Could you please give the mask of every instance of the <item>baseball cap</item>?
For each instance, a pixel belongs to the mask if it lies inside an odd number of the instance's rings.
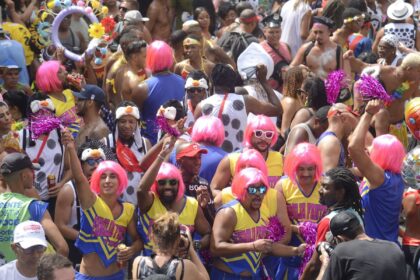
[[[149,18],[145,17],[144,18],[140,12],[141,11],[136,10],[133,10],[126,12],[124,18],[125,21],[141,21],[145,22],[149,21]]]
[[[94,100],[101,103],[105,103],[105,94],[103,90],[99,87],[95,85],[90,84],[86,84],[81,90],[80,92],[73,92],[74,96],[81,100]]]
[[[360,226],[360,222],[358,218],[354,213],[347,210],[346,210],[339,213],[332,218],[330,222],[330,230],[333,236],[344,235],[349,232],[353,232]]]
[[[331,107],[332,106],[328,105],[320,108],[315,112],[314,116],[320,121],[324,121],[328,119],[328,113]]]
[[[177,153],[176,158],[177,160],[182,158],[185,157],[193,157],[200,153],[201,154],[206,154],[209,152],[205,149],[202,149],[197,143],[193,143],[188,146],[184,148],[184,149]]]
[[[3,175],[8,175],[26,168],[30,168],[32,169],[39,170],[40,169],[40,165],[32,162],[29,157],[25,154],[21,153],[11,153],[7,155],[6,155],[2,161],[0,167],[0,173]]]
[[[44,230],[41,224],[37,222],[33,221],[25,221],[15,226],[14,232],[13,243],[18,243],[23,249],[27,249],[33,246],[39,245],[47,247],[47,243]]]

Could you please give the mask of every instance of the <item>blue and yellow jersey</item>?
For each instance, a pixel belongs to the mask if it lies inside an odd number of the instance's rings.
[[[268,218],[276,216],[277,210],[277,197],[278,191],[275,189],[270,189],[269,187],[266,194],[263,199],[262,203],[262,207],[266,207],[268,210],[269,216],[268,214]],[[231,187],[228,187],[223,189],[221,193],[222,197],[222,203],[223,205],[228,203],[236,199],[234,195],[232,193]]]
[[[265,239],[267,234],[266,226],[270,215],[268,208],[262,205],[260,209],[260,216],[259,221],[255,222],[238,200],[233,200],[223,206],[222,208],[226,208],[228,207],[234,210],[236,215],[237,221],[231,239],[234,244],[252,242],[259,239]],[[254,275],[260,272],[259,271],[262,253],[250,251],[248,252],[229,257],[220,257],[220,260],[231,269],[234,274],[239,274],[243,272],[248,272],[254,274]]]
[[[105,267],[107,267],[117,260],[117,246],[125,241],[125,237],[128,225],[133,217],[135,206],[129,203],[122,202],[123,210],[120,216],[116,219],[113,218],[113,215],[111,210],[105,202],[98,196],[93,206],[89,209],[83,210],[81,218],[81,227],[78,238],[76,242],[76,247],[80,249],[83,254],[96,253],[101,259]]]
[[[268,157],[266,161],[266,163],[268,171],[268,177],[269,187],[274,188],[277,182],[281,177],[283,174],[283,156],[278,152],[273,151],[269,151]],[[229,159],[231,176],[234,176],[237,161],[241,153],[239,152],[233,152],[235,153],[230,153],[228,156]]]
[[[67,101],[62,101],[58,99],[51,95],[49,97],[53,103],[56,111],[55,112],[57,117],[59,117],[62,122],[63,126],[67,127],[71,131],[74,138],[76,138],[80,129],[82,121],[81,117],[78,116],[76,110],[75,99],[72,91],[66,88],[63,93]]]
[[[309,221],[317,223],[321,218],[325,216],[327,210],[326,206],[319,204],[319,190],[320,186],[319,181],[316,185],[310,194],[307,196],[301,191],[300,187],[293,183],[289,178],[285,178],[282,182],[282,189],[287,206],[288,214],[289,218],[298,222],[302,222]]]
[[[152,254],[153,245],[149,237],[149,231],[151,230],[151,226],[154,220],[158,219],[161,216],[168,211],[154,192],[154,199],[152,205],[146,214],[139,211],[138,215],[137,230],[142,239],[144,243],[144,254],[148,256]],[[184,207],[179,215],[179,222],[189,228],[191,235],[193,235],[194,231],[195,220],[197,215],[198,207],[198,202],[194,197],[184,196],[186,200]]]

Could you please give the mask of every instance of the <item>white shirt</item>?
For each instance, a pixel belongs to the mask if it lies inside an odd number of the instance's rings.
[[[26,277],[21,274],[17,269],[16,264],[17,260],[14,260],[0,267],[0,279],[15,280],[36,280],[39,278],[35,277]]]

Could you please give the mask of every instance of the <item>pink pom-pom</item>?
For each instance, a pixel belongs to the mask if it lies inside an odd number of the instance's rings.
[[[78,1],[77,4],[77,6],[82,7],[86,6],[85,5],[85,2],[83,1]]]
[[[378,80],[373,77],[369,75],[363,74],[360,78],[356,86],[364,101],[365,100],[366,101],[374,99],[379,99],[387,103],[391,102],[392,101],[392,97],[388,94],[383,86]]]
[[[312,257],[315,247],[317,228],[317,224],[312,222],[307,221],[309,222],[303,222],[299,224],[299,232],[300,234],[303,238],[304,239],[307,246],[305,250],[299,270],[299,279],[302,274],[307,264]]]
[[[327,103],[331,104],[335,103],[340,93],[341,89],[347,87],[345,79],[346,76],[343,70],[338,70],[329,73],[326,80],[325,79],[325,84],[327,99]]]
[[[277,217],[270,217],[268,223],[266,227],[267,233],[266,238],[272,240],[273,242],[277,242],[282,239],[285,233],[285,230],[283,226],[280,222]]]
[[[156,119],[156,125],[164,132],[170,135],[176,137],[178,137],[182,134],[176,129],[169,125],[166,118],[162,116],[157,116]]]
[[[85,12],[89,14],[92,13],[92,8],[90,7],[86,7],[85,10]]]
[[[55,129],[59,128],[61,125],[61,120],[55,116],[51,111],[41,109],[37,114],[31,116],[30,121],[30,129],[32,136],[32,140],[38,139],[41,135],[46,134],[50,132]]]

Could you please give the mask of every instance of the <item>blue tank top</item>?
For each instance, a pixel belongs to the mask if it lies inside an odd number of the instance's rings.
[[[345,156],[345,151],[343,146],[340,140],[340,154],[338,164],[337,168],[338,167],[345,167],[345,161],[346,163]],[[334,137],[338,138],[334,132],[328,131],[326,131],[321,134],[316,143],[317,147],[319,143],[324,137],[331,135],[336,136]]]
[[[147,83],[148,91],[148,96],[143,105],[141,112],[141,118],[144,123],[145,127],[142,127],[142,134],[154,144],[157,142],[157,129],[155,124],[156,114],[160,106],[167,102],[168,100],[175,99],[181,102],[183,101],[185,92],[184,88],[185,82],[180,76],[172,73],[165,74],[160,74],[151,77],[145,81]]]

